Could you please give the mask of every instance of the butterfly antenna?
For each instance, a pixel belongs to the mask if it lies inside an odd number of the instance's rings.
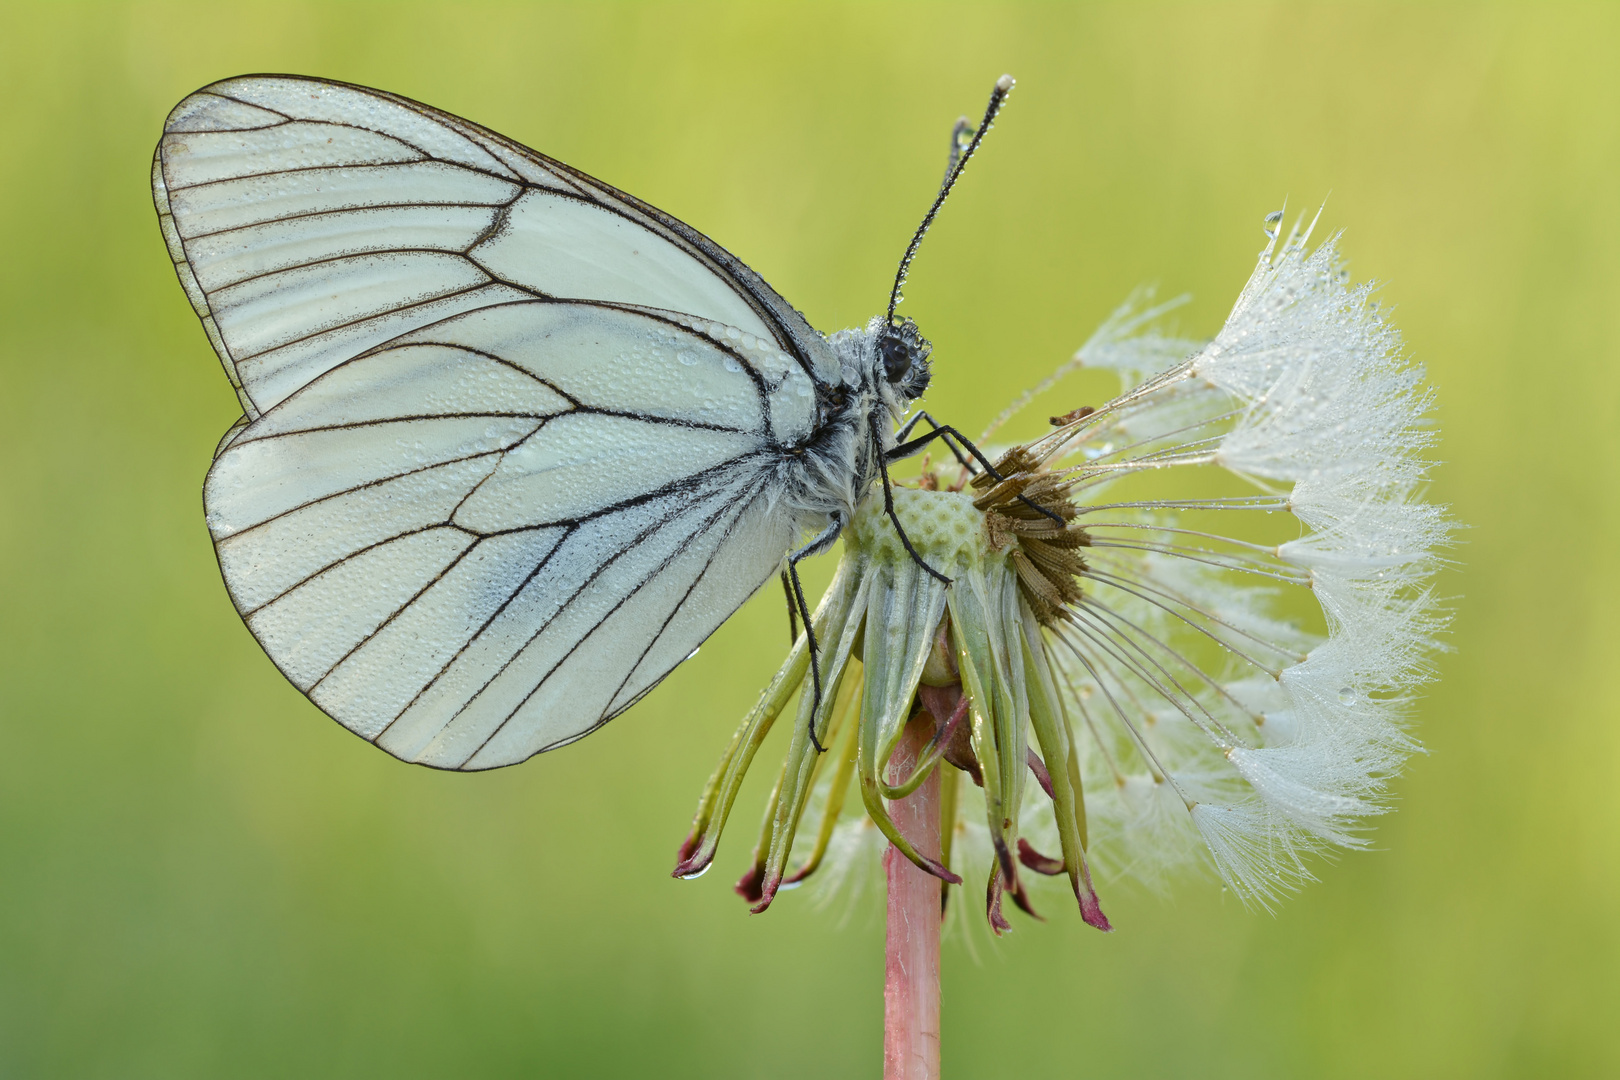
[[[965,119],[958,121],[952,133],[951,148],[946,175],[938,194],[913,236],[899,265],[887,310],[887,321],[893,322],[896,307],[902,298],[902,290],[910,264],[936,215],[999,112],[1015,83],[1013,77],[1004,74],[996,81],[983,117],[977,129],[972,129]],[[963,147],[962,140],[971,131],[971,140]]]

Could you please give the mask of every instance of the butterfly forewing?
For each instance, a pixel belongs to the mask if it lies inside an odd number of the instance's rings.
[[[209,522],[231,597],[253,633],[292,683],[345,726],[401,758],[447,768],[495,768],[580,737],[636,701],[691,652],[776,569],[796,530],[778,491],[784,450],[807,439],[816,420],[816,377],[832,378],[826,343],[747,268],[696,232],[628,196],[468,122],[378,91],[295,78],[251,77],[211,85],[174,110],[153,166],[154,199],[178,274],[242,400],[247,419],[223,440],[204,490]]]
[[[230,79],[192,95],[173,111],[156,155],[153,191],[173,260],[252,418],[344,359],[447,316],[517,299],[540,297],[599,300],[683,312],[770,341],[823,381],[837,379],[816,333],[751,271],[699,233],[618,191],[478,126],[399,97],[343,84],[281,76]]]

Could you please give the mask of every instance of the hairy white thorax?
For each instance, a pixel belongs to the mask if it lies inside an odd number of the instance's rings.
[[[841,330],[827,338],[842,376],[842,384],[824,398],[818,430],[801,452],[784,458],[787,496],[805,532],[814,536],[834,521],[842,523],[851,520],[860,501],[880,477],[879,456],[895,446],[894,428],[915,399],[887,379],[877,341],[886,323],[882,316],[875,316],[865,328]]]

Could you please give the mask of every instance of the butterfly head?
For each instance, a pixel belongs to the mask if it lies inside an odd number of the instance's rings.
[[[933,346],[919,334],[915,322],[907,318],[897,322],[883,321],[877,328],[874,340],[878,370],[874,374],[901,408],[918,398],[927,390],[932,371],[927,360]]]

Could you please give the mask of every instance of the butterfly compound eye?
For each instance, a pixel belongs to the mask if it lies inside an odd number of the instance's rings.
[[[887,325],[878,330],[875,343],[887,383],[908,400],[916,398],[926,389],[929,381],[929,367],[927,361],[932,346],[918,333],[915,323],[908,318],[899,323]]]
[[[910,345],[897,331],[885,330],[879,337],[877,344],[883,363],[885,376],[890,384],[900,383],[908,374],[912,365],[913,351]]]

